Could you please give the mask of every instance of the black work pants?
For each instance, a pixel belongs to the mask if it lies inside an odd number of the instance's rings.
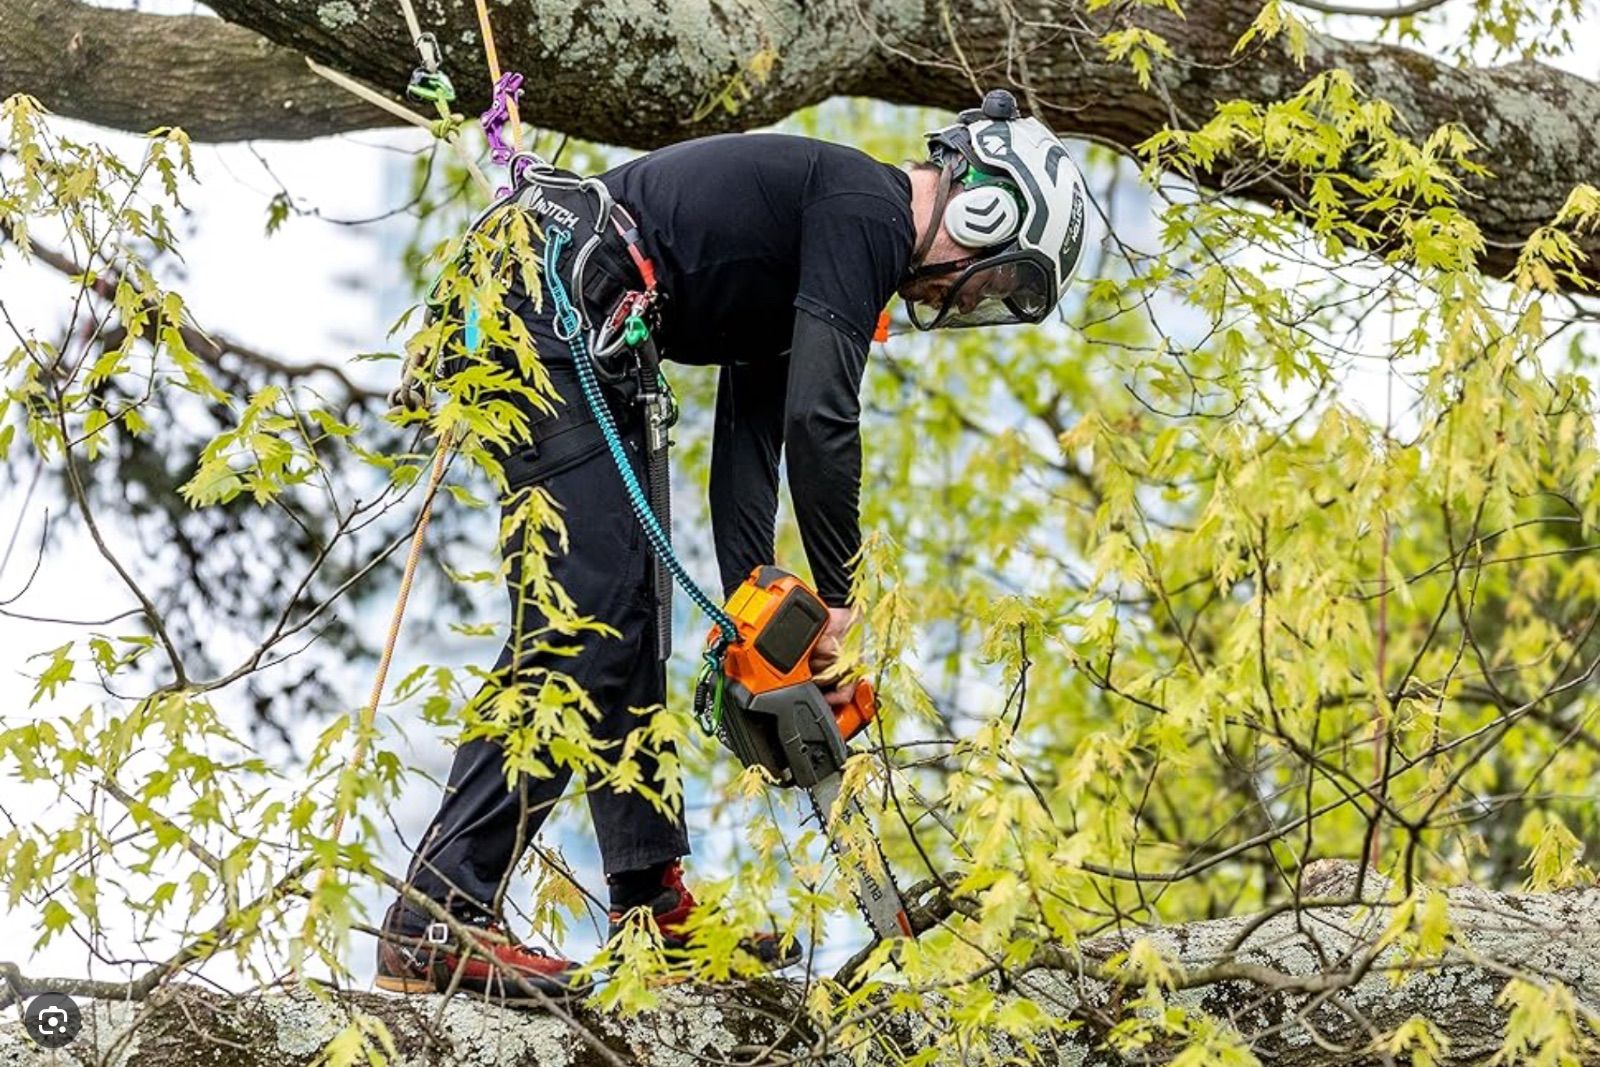
[[[613,627],[619,635],[588,633],[553,640],[558,644],[582,643],[576,656],[531,648],[520,636],[535,633],[546,620],[521,594],[523,531],[514,531],[502,548],[510,565],[507,586],[512,602],[512,633],[496,664],[496,680],[514,678],[537,685],[547,672],[564,672],[586,689],[600,713],[590,730],[614,757],[628,733],[649,720],[634,710],[661,706],[665,697],[665,666],[657,657],[654,592],[650,578],[651,550],[630,507],[621,476],[592,423],[572,437],[585,442],[579,449],[562,448],[553,469],[539,457],[524,465],[507,462],[508,476],[519,470],[531,485],[541,485],[559,505],[569,541],[565,553],[549,534],[551,573],[571,598],[577,613]],[[567,786],[573,772],[540,755],[554,772],[549,778],[523,774],[509,787],[500,745],[493,739],[476,739],[459,746],[441,805],[413,860],[408,879],[414,887],[462,916],[493,914],[509,874]],[[586,793],[606,874],[643,868],[684,856],[690,850],[681,812],[664,813],[639,792],[617,791],[592,780]],[[586,408],[570,364],[551,364],[552,381],[565,400],[560,418],[571,420]],[[638,477],[644,479],[642,422],[635,407],[617,410],[624,441]],[[637,754],[647,784],[659,786],[657,762],[650,754]]]

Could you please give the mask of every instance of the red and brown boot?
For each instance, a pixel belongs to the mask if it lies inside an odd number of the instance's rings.
[[[648,907],[666,950],[683,949],[689,939],[684,925],[697,905],[692,893],[684,884],[681,863],[674,861],[646,872],[629,872],[610,879],[611,898],[609,938],[614,939],[622,929],[627,915],[637,908]],[[798,962],[803,955],[803,947],[797,938],[786,943],[779,934],[767,930],[746,934],[740,941],[740,948],[767,967],[777,969]]]
[[[390,909],[377,947],[377,987],[399,993],[435,993],[453,988],[511,1002],[540,1003],[546,998],[578,998],[592,992],[593,980],[580,975],[578,964],[512,940],[499,922],[462,922],[472,928],[470,943],[456,937],[448,925],[437,921],[413,932],[401,921],[402,907],[398,903]]]

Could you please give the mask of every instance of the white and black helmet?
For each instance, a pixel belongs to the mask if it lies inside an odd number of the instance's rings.
[[[940,274],[959,274],[938,308],[908,303],[912,321],[921,329],[1042,321],[1054,308],[1081,264],[1085,245],[1086,195],[1082,177],[1061,141],[1036,117],[1020,118],[1014,96],[1003,89],[987,93],[981,107],[962,112],[957,123],[927,134],[930,158],[941,170],[933,214],[959,245],[976,250],[974,255],[946,263],[921,263],[938,228],[930,225],[914,254],[908,280]]]

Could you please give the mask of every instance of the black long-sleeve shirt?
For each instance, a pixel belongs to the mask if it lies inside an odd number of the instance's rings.
[[[639,218],[643,243],[654,261],[666,299],[658,337],[664,358],[685,363],[721,365],[710,489],[713,532],[724,591],[731,592],[756,565],[773,562],[779,460],[787,448],[789,482],[804,547],[820,597],[834,607],[848,603],[850,559],[860,547],[858,513],[861,461],[859,388],[874,325],[907,268],[914,238],[909,178],[902,172],[849,148],[811,139],[771,134],[713,136],[660,149],[602,175],[608,189]]]

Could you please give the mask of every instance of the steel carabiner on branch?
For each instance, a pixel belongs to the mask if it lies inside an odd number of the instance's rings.
[[[422,65],[413,70],[406,92],[411,99],[432,103],[448,116],[448,105],[454,102],[456,95],[453,85],[440,66],[441,53],[436,39],[430,31],[417,36],[415,43]]]

